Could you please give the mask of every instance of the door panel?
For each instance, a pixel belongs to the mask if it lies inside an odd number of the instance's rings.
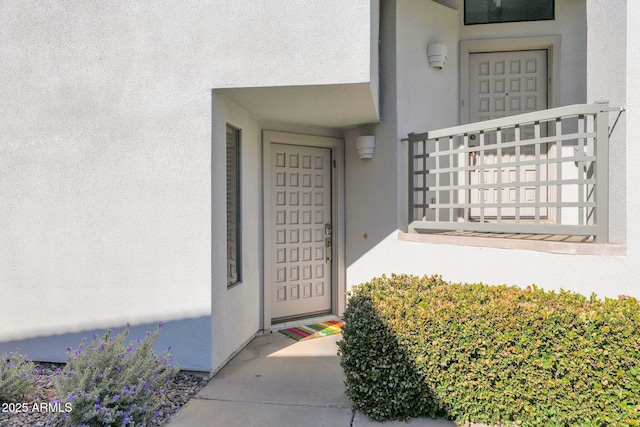
[[[547,50],[542,50],[478,53],[470,54],[469,65],[469,93],[470,121],[475,122],[488,120],[547,108]],[[546,165],[540,165],[539,177],[534,164],[517,168],[513,166],[500,168],[500,180],[502,187],[500,195],[497,188],[481,188],[469,191],[471,203],[516,203],[518,199],[522,203],[532,203],[536,201],[535,197],[536,191],[534,186],[509,187],[508,182],[545,180],[548,173]],[[511,163],[516,161],[516,148],[507,148],[499,153],[497,149],[485,149],[484,156],[472,159],[475,164],[490,166],[483,169],[470,172],[470,184],[479,185],[498,183],[499,163]],[[535,160],[537,154],[532,146],[520,148],[519,160]],[[520,130],[520,140],[533,138],[533,126],[523,126]],[[502,132],[502,142],[511,142],[515,140],[515,133],[513,129]],[[535,217],[535,207],[520,208],[520,217]],[[484,146],[496,145],[496,134],[485,134]],[[502,218],[516,216],[515,208],[502,208],[500,214]],[[498,214],[498,208],[484,208],[484,217],[495,218]],[[545,202],[548,197],[546,187],[540,186],[539,202]],[[538,158],[546,158],[548,148],[546,145],[539,148]],[[472,218],[480,217],[480,208],[472,208],[470,213]],[[479,136],[471,135],[472,145],[479,145]],[[547,208],[539,208],[539,216],[547,216]],[[541,136],[546,136],[545,129],[541,129]]]
[[[331,310],[331,252],[332,244],[330,232],[332,215],[331,206],[331,149],[325,148],[280,144],[273,143],[271,147],[271,206],[265,208],[271,209],[270,240],[270,252],[266,259],[270,261],[271,315],[273,319],[298,316],[310,313],[327,312]]]

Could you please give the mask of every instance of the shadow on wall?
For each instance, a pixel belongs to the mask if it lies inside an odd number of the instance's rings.
[[[156,352],[161,353],[171,346],[173,357],[181,369],[185,370],[210,372],[212,370],[211,363],[211,316],[201,316],[194,318],[187,318],[165,322],[154,348]],[[84,337],[89,341],[94,333],[102,337],[108,329],[93,329],[80,332],[37,337],[28,339],[0,342],[0,353],[13,351],[18,348],[31,359],[36,361],[57,362],[66,362],[66,351],[68,347],[77,348]],[[146,336],[147,331],[152,332],[156,330],[158,323],[146,323],[138,325],[131,325],[128,337],[129,342]],[[113,336],[120,333],[124,330],[125,325],[113,325]]]

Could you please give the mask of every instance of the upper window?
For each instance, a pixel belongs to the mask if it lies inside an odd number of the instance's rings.
[[[240,200],[240,131],[227,125],[226,140],[226,177],[227,209],[227,287],[233,286],[241,281],[241,267]]]
[[[465,0],[464,5],[464,25],[497,23],[527,21],[550,20],[554,20],[554,0]]]

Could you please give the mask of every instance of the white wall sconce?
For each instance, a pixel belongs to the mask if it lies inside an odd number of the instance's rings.
[[[439,43],[430,43],[427,48],[428,59],[430,67],[436,70],[440,70],[445,68],[448,53],[447,46],[443,44]]]
[[[356,138],[356,148],[360,159],[370,159],[373,157],[375,146],[375,136],[371,135],[363,135],[365,136],[360,136]]]

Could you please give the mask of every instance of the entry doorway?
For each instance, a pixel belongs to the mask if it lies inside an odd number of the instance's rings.
[[[290,320],[326,314],[339,314],[344,299],[343,266],[341,259],[343,255],[342,235],[343,221],[343,144],[342,139],[271,131],[263,131],[264,183],[264,234],[264,293],[265,326]]]

